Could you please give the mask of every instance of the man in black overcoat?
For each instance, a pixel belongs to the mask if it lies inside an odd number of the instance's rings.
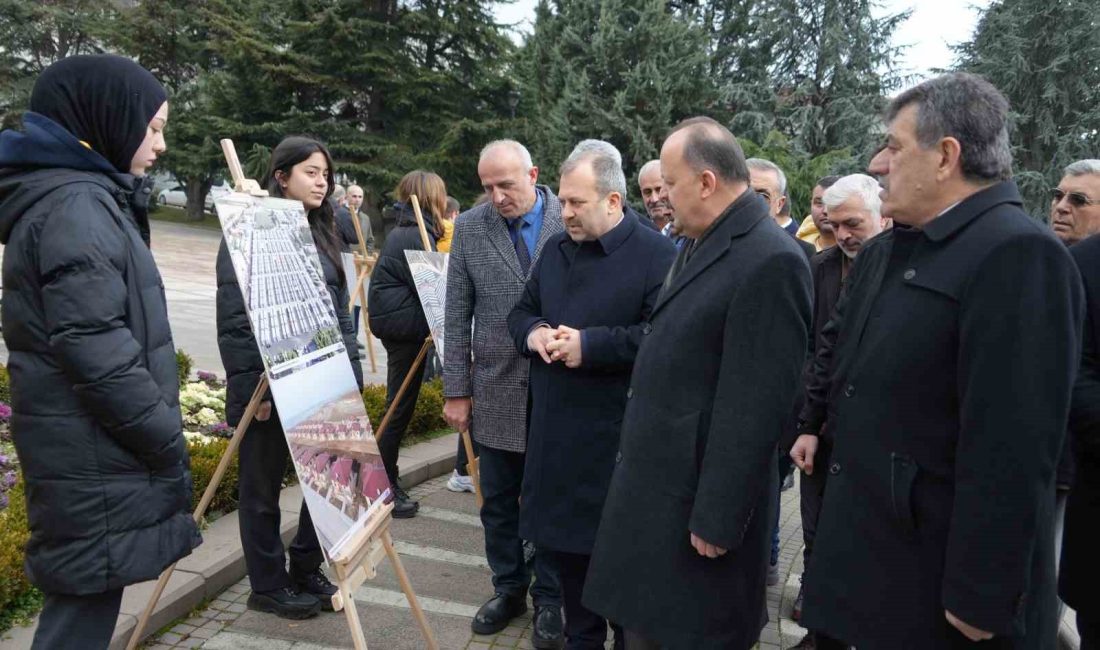
[[[883,212],[894,219],[894,228],[863,246],[849,277],[845,292],[819,344],[800,430],[816,434],[827,413],[834,444],[827,469],[829,476],[815,544],[813,570],[807,577],[802,625],[864,650],[968,648],[1050,649],[1057,632],[1053,550],[1054,475],[1079,357],[1082,299],[1079,277],[1065,248],[1047,230],[1027,216],[1011,174],[1007,101],[990,83],[970,74],[953,73],[930,80],[896,97],[888,112],[886,145],[871,161],[870,172],[882,177]],[[803,436],[792,453],[800,467],[813,456],[812,436]]]
[[[1100,517],[1100,235],[1094,235],[1069,249],[1082,275],[1087,307],[1083,339],[1083,356],[1074,389],[1069,429],[1076,466],[1075,480],[1066,505],[1065,522],[1059,579],[1059,594],[1066,604],[1076,610],[1077,628],[1081,637],[1081,650],[1093,650],[1100,647],[1100,605],[1096,593],[1096,579],[1100,572],[1100,562],[1096,549],[1095,525]]]
[[[568,650],[603,650],[607,635],[606,619],[585,609],[580,601],[587,568],[615,460],[633,362],[659,291],[677,251],[671,241],[623,210],[626,185],[620,153],[606,141],[588,140],[581,142],[561,167],[559,195],[566,232],[552,236],[507,323],[520,353],[532,358],[530,377],[530,417],[520,516],[520,535],[554,563],[560,578],[565,611],[565,641]]]
[[[745,157],[732,133],[709,118],[693,118],[676,127],[663,144],[660,163],[667,196],[683,234],[696,240],[679,253],[650,317],[627,393],[620,448],[589,569],[583,604],[625,628],[628,648],[662,647],[670,650],[745,649],[753,647],[766,620],[765,583],[777,485],[776,444],[791,411],[807,344],[811,307],[809,263],[793,239],[771,220],[765,201],[749,188]]]

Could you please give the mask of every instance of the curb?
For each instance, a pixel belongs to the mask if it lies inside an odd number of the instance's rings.
[[[216,520],[203,531],[203,544],[189,556],[180,560],[144,632],[146,639],[176,619],[184,617],[204,601],[212,598],[247,575],[239,534],[238,514],[235,510]],[[399,458],[401,485],[407,489],[431,479],[451,472],[455,463],[458,435],[454,433],[401,450]],[[124,593],[120,613],[109,650],[124,650],[155,586],[155,580],[126,587]],[[297,531],[302,494],[296,485],[283,490],[280,497],[281,533],[284,544],[288,544]],[[25,650],[30,648],[38,621],[37,616],[29,626],[12,628],[0,642],[0,650]]]

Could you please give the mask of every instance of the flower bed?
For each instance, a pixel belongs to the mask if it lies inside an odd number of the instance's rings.
[[[23,550],[29,536],[22,481],[9,430],[11,413],[8,374],[5,367],[0,364],[0,634],[17,625],[26,623],[41,609],[42,595],[26,578],[23,568]],[[227,448],[232,431],[225,423],[225,407],[226,393],[224,383],[211,373],[198,370],[197,381],[190,381],[190,358],[180,350],[179,355],[181,381],[180,402],[194,488],[194,503],[197,504]],[[448,432],[441,415],[443,400],[441,383],[438,379],[423,385],[412,419],[402,443],[407,446]],[[234,456],[208,510],[208,520],[236,509],[238,502],[238,460]],[[385,386],[369,385],[363,390],[363,400],[371,422],[376,428],[380,423],[385,405]],[[298,482],[292,464],[287,462],[284,486]]]

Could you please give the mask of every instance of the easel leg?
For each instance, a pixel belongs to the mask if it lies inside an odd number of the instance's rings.
[[[368,650],[367,642],[358,615],[353,595],[350,591],[346,591],[343,595],[343,610],[345,614],[352,637],[355,650]]]
[[[360,297],[361,311],[362,321],[371,368],[372,373],[377,373],[376,358],[373,343],[373,337],[370,329],[369,320],[369,316],[367,310],[366,296],[360,285],[360,289],[359,293]]]
[[[470,433],[468,430],[460,433],[461,438],[466,452],[467,461],[467,471],[472,480],[475,490],[475,496],[479,510],[483,505],[483,498],[480,485],[479,466],[478,460],[475,456]]]
[[[429,337],[422,346],[412,366],[398,390],[393,401],[384,416],[378,428],[375,432],[376,440],[379,440],[388,425],[397,406],[401,400],[413,378],[418,371],[423,372],[421,365],[432,345],[432,339]]]
[[[195,522],[201,522],[206,510],[213,499],[234,455],[237,451],[243,437],[262,401],[268,386],[268,379],[265,374],[260,380],[232,437],[193,515]],[[167,585],[176,565],[174,562],[160,576],[148,603],[137,623],[125,650],[135,650],[142,639],[142,635],[164,590]]]
[[[382,542],[386,552],[393,566],[400,585],[408,601],[416,621],[421,630],[426,646],[430,650],[438,650],[439,647],[425,615],[417,599],[399,556],[394,547],[389,530],[385,530],[382,535]]]

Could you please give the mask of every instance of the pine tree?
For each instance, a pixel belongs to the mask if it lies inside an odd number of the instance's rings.
[[[527,120],[526,139],[544,170],[554,170],[578,141],[590,137],[609,141],[621,150],[628,178],[643,164],[658,155],[660,143],[670,126],[687,116],[712,113],[718,102],[717,88],[708,75],[706,34],[701,28],[670,11],[665,0],[608,0],[598,3],[575,0],[541,0],[537,9],[533,33],[523,47],[517,71],[522,83],[521,114]],[[544,181],[551,181],[556,174],[544,173]]]
[[[114,5],[108,0],[68,0],[41,2],[29,2],[25,0],[0,0],[0,128],[11,128],[19,125],[19,117],[26,108],[32,86],[39,73],[51,64],[68,56],[102,52],[101,38],[112,18]]]
[[[1014,169],[1030,213],[1045,221],[1049,212],[1049,189],[1060,180],[1064,166],[1076,159],[1097,157],[1100,145],[1100,25],[1095,2],[1072,0],[1049,2],[1037,0],[997,0],[984,10],[972,39],[958,48],[960,69],[981,74],[1005,94],[1011,104],[1013,121]]]

